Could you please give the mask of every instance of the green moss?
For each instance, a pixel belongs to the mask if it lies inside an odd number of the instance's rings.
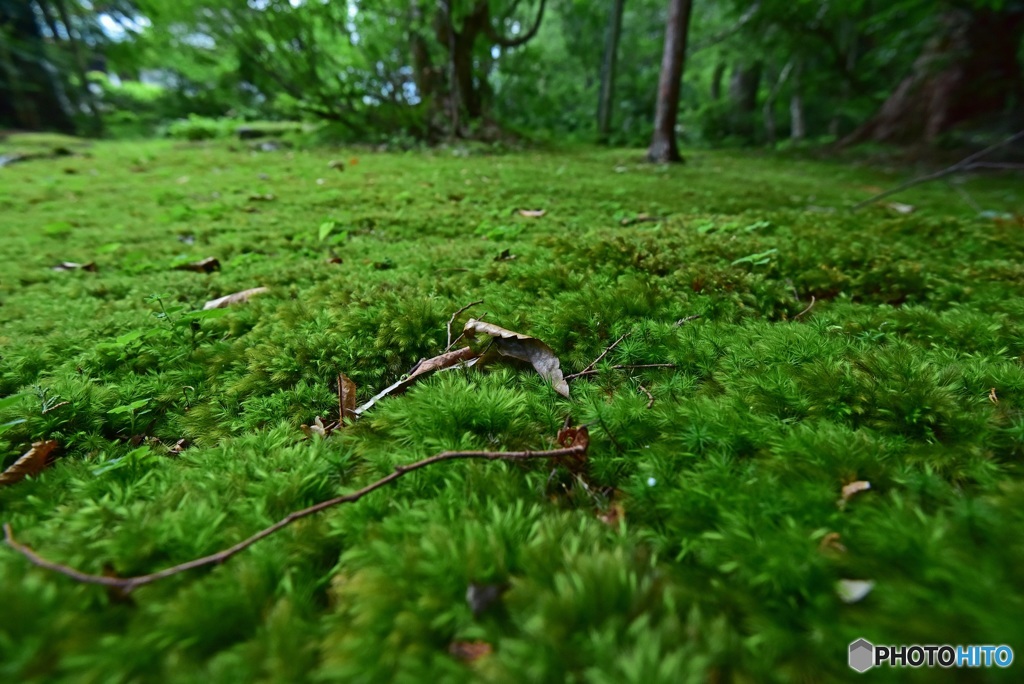
[[[567,415],[592,427],[588,480],[546,465],[456,462],[417,472],[359,502],[299,523],[220,566],[141,588],[130,605],[29,565],[21,556],[0,548],[0,678],[12,681],[447,681],[656,682],[833,680],[847,678],[846,645],[858,636],[885,643],[1022,643],[1021,460],[1024,455],[1024,242],[1018,225],[984,219],[941,185],[919,186],[900,199],[919,208],[907,217],[878,206],[853,215],[843,209],[899,177],[861,168],[743,153],[694,153],[685,167],[643,166],[639,153],[580,150],[502,155],[382,154],[360,150],[255,153],[239,143],[95,143],[85,155],[33,160],[0,169],[4,270],[0,275],[0,395],[25,395],[0,411],[0,424],[23,419],[0,435],[0,466],[10,465],[35,439],[58,439],[63,457],[40,476],[0,490],[0,517],[44,555],[92,572],[145,573],[225,547],[295,509],[345,492],[441,449],[546,448]],[[622,334],[631,334],[563,399],[529,370],[505,366],[440,374],[380,403],[359,422],[326,440],[305,440],[299,425],[335,415],[337,373],[350,375],[364,400],[446,346],[450,314],[480,298],[470,315],[541,338],[556,350],[567,372],[579,371]],[[1020,214],[1023,196],[1011,180],[975,179],[964,185],[979,206]],[[206,300],[260,285],[271,291],[219,316],[197,315]],[[507,586],[499,604],[475,616],[464,598],[471,582]],[[842,578],[873,579],[877,587],[860,604],[843,604],[833,587]],[[471,665],[452,658],[447,646],[457,640],[485,640],[495,652]],[[209,275],[172,268],[212,255],[222,267]],[[873,487],[839,508],[840,488],[860,478]],[[625,509],[624,523],[610,527],[597,518],[614,503]],[[58,261],[96,262],[97,272],[50,270]],[[954,680],[957,672],[900,672],[918,681]],[[617,364],[675,363],[675,367],[622,371]],[[175,459],[165,449],[182,438],[192,445]],[[845,554],[820,546],[837,532]],[[521,217],[517,208],[547,209],[541,219]],[[141,434],[159,440],[138,452]],[[630,223],[641,212],[659,220]]]

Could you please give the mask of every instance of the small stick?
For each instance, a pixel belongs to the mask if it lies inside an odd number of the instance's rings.
[[[631,335],[631,332],[625,333],[613,343],[609,346],[593,361],[579,373],[568,376],[566,376],[566,379],[586,374],[592,370],[605,356],[627,337]]]
[[[50,412],[58,409],[71,403],[68,401],[63,401],[53,406],[46,408],[41,411],[41,415],[44,415]]]
[[[613,366],[610,368],[617,370],[632,369],[655,368],[675,368],[677,364],[669,363],[660,363],[656,364],[626,364]],[[595,369],[592,369],[565,376],[565,380],[573,379],[579,377],[597,374],[599,371]]]
[[[816,298],[812,295],[810,304],[801,312],[794,316],[794,320],[802,316],[810,311],[814,306],[816,302]]]
[[[688,316],[678,320],[675,322],[674,326],[679,327],[688,322],[694,320],[701,318],[703,314],[697,314]]]
[[[585,455],[588,447],[588,437],[585,428],[581,428],[572,446],[552,450],[496,452],[492,451],[445,451],[411,464],[397,466],[394,472],[354,492],[325,501],[291,513],[284,518],[232,546],[215,553],[148,574],[131,577],[111,577],[91,574],[44,558],[29,547],[15,540],[12,528],[8,522],[3,525],[5,543],[37,566],[66,576],[79,582],[117,588],[126,593],[138,587],[193,569],[222,563],[238,553],[296,521],[332,507],[357,501],[367,495],[393,482],[408,473],[440,462],[461,459],[475,459],[515,461]]]
[[[477,300],[461,308],[452,315],[447,325],[447,346],[445,350],[446,352],[451,348],[454,343],[451,338],[451,327],[458,315],[464,312],[474,306],[483,303],[484,300]],[[456,341],[461,338],[461,336]]]
[[[642,385],[639,385],[639,390],[643,392],[649,399],[648,404],[647,402],[646,408],[650,409],[655,403],[655,398],[651,392]]]

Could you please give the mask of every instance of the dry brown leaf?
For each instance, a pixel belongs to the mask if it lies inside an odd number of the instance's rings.
[[[853,481],[843,486],[841,493],[841,499],[838,501],[840,508],[844,507],[851,498],[858,493],[872,489],[869,481]]]
[[[33,443],[31,449],[0,474],[0,486],[12,485],[22,480],[26,477],[40,473],[46,467],[48,457],[58,446],[58,442],[54,440],[47,440]]]
[[[828,532],[822,539],[819,545],[819,549],[823,552],[844,553],[847,551],[846,547],[842,544],[840,534],[836,532]]]
[[[912,213],[916,210],[916,207],[912,205],[896,202],[890,202],[883,205],[895,212],[902,215],[908,215]]]
[[[339,427],[344,426],[345,422],[345,418],[353,414],[356,407],[356,398],[357,386],[351,379],[342,373],[339,373],[337,378],[338,386],[339,420]]]
[[[463,333],[468,339],[480,334],[492,336],[494,347],[499,354],[521,360],[530,363],[539,374],[551,383],[556,392],[568,398],[570,394],[568,385],[563,376],[558,357],[550,347],[540,340],[471,318],[464,327]]]
[[[90,262],[83,264],[73,262],[63,261],[52,268],[52,270],[57,271],[84,270],[84,271],[95,272],[97,269],[95,262]]]
[[[519,215],[528,218],[540,218],[546,215],[546,210],[535,210],[519,209],[518,211]]]
[[[208,257],[201,260],[177,266],[174,270],[184,270],[205,273],[210,273],[220,269],[221,265],[219,261],[216,257]]]
[[[597,517],[602,522],[614,528],[618,528],[621,522],[625,517],[625,511],[623,505],[619,502],[614,502],[604,512],[600,512]]]
[[[430,373],[448,369],[463,364],[469,366],[476,362],[476,355],[469,346],[460,349],[451,351],[421,362],[403,379],[384,389],[365,403],[352,411],[356,415],[361,415],[380,400],[388,396],[400,394],[422,377]]]
[[[221,308],[235,304],[245,302],[253,296],[268,292],[270,288],[264,287],[258,287],[228,295],[220,298],[208,301],[202,309],[207,310]]]
[[[313,425],[301,425],[300,428],[307,438],[312,438],[313,435],[316,434],[322,437],[327,437],[330,431],[324,424],[319,416],[316,416]]]
[[[465,662],[471,663],[491,654],[494,651],[492,645],[483,641],[453,641],[449,647],[449,653],[456,658]]]

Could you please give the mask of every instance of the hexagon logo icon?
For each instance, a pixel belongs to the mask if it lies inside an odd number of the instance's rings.
[[[873,653],[874,649],[874,645],[862,638],[861,638],[849,644],[849,656],[848,660],[849,666],[857,672],[862,673],[873,667],[874,663]]]

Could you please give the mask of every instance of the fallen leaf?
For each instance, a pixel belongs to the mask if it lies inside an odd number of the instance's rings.
[[[845,603],[849,604],[856,603],[864,599],[874,588],[875,582],[871,580],[862,580],[840,579],[836,585],[836,591],[840,599]]]
[[[272,201],[276,199],[274,195],[270,193],[262,194],[255,193],[257,194],[251,194],[248,199],[251,201]]]
[[[531,218],[540,218],[546,215],[546,210],[535,210],[519,209],[518,211],[519,215],[524,217]]]
[[[245,302],[253,296],[268,292],[270,288],[264,287],[258,287],[228,295],[209,301],[204,304],[203,310],[208,310],[226,307],[237,303],[241,303]]]
[[[869,481],[853,481],[843,486],[839,503],[840,508],[843,508],[852,497],[858,493],[872,489]]]
[[[621,219],[620,224],[623,226],[627,226],[643,222],[654,222],[663,220],[663,218],[654,216],[645,213],[641,213],[633,217],[628,217]]]
[[[175,270],[184,270],[205,273],[210,273],[217,270],[220,270],[221,266],[219,260],[215,257],[208,257],[198,261],[180,265],[175,267]]]
[[[507,591],[509,585],[503,584],[487,584],[471,583],[467,588],[466,595],[466,599],[474,616],[478,617],[484,613],[491,605],[500,600],[501,596]]]
[[[323,423],[321,417],[316,416],[313,425],[301,425],[300,428],[307,438],[311,438],[315,433],[321,437],[327,437],[330,431]]]
[[[354,157],[350,158],[349,162],[348,162],[350,166],[354,166],[358,164],[359,163],[359,159]]]
[[[471,318],[464,327],[463,333],[468,339],[480,334],[492,336],[494,347],[499,354],[521,360],[530,363],[539,374],[551,383],[556,392],[568,398],[570,394],[568,385],[563,376],[558,358],[550,347],[540,340]]]
[[[338,387],[339,419],[339,426],[343,426],[345,422],[345,418],[354,412],[356,408],[356,397],[357,387],[351,379],[342,373],[339,373],[337,377]]]
[[[916,206],[895,202],[890,202],[883,205],[899,214],[904,215],[908,215],[912,213],[916,210]]]
[[[187,449],[190,443],[187,439],[179,439],[173,446],[169,448],[168,453],[173,456],[177,456],[186,449]]]
[[[449,653],[456,658],[465,662],[471,663],[491,654],[494,648],[489,643],[482,641],[453,641],[449,647]]]
[[[337,256],[333,256],[326,259],[326,263],[331,264],[343,264],[343,259]]]
[[[822,539],[819,545],[819,549],[823,552],[844,553],[847,551],[846,547],[840,541],[841,537],[839,533],[835,532],[828,532]]]
[[[84,271],[95,272],[97,269],[95,262],[90,262],[83,264],[72,262],[62,261],[51,269],[57,271],[84,270]]]
[[[493,259],[496,261],[510,261],[516,259],[516,255],[512,255],[509,249],[504,249],[498,256]]]
[[[623,505],[619,502],[614,502],[604,512],[600,512],[597,517],[602,522],[614,528],[618,528],[621,522],[625,517],[625,513]]]
[[[46,467],[48,458],[53,451],[58,447],[58,442],[53,440],[32,443],[32,448],[0,474],[0,486],[12,485],[24,479],[25,477],[38,474]]]
[[[356,415],[361,415],[369,409],[376,403],[387,396],[399,394],[427,374],[452,368],[461,364],[472,365],[476,359],[476,355],[470,347],[465,347],[419,362],[405,378],[384,389],[365,403],[352,411]]]

